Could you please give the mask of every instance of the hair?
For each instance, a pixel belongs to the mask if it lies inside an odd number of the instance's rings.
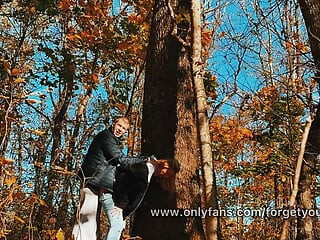
[[[128,124],[129,127],[130,125],[130,121],[128,117],[123,116],[121,117],[117,117],[114,122],[115,123],[116,123],[120,120],[122,120]]]
[[[168,162],[170,168],[172,168],[176,173],[180,171],[180,164],[177,159],[173,158],[165,158]]]

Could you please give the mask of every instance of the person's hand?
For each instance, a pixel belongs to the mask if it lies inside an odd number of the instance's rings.
[[[123,209],[120,208],[116,206],[115,207],[111,209],[111,216],[113,217],[120,218],[124,215],[122,215]]]
[[[156,168],[158,165],[158,161],[156,157],[152,155],[153,156],[151,156],[147,158],[147,162],[153,164]]]

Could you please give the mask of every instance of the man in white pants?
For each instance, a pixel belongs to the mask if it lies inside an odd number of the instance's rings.
[[[86,187],[81,189],[80,196],[80,204],[77,212],[78,212],[72,234],[75,240],[88,240],[90,239],[95,240],[97,237],[97,232],[98,204],[98,200],[99,196],[96,192],[95,194],[90,188]]]
[[[93,240],[97,239],[97,229],[98,196],[101,195],[100,200],[105,211],[110,224],[110,228],[105,240],[118,240],[125,225],[123,217],[119,218],[117,213],[121,212],[115,205],[112,196],[115,177],[116,167],[124,166],[128,166],[139,163],[146,163],[151,161],[151,157],[136,156],[138,157],[127,157],[123,155],[120,146],[120,138],[129,130],[129,119],[125,117],[121,117],[116,119],[114,123],[111,127],[100,132],[93,140],[89,148],[83,163],[79,172],[79,176],[83,181],[83,189],[81,190],[80,207],[77,213],[75,224],[72,234],[75,240]]]

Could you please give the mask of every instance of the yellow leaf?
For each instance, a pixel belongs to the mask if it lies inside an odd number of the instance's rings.
[[[39,204],[43,206],[47,206],[47,205],[44,200],[43,200],[38,197],[39,196],[34,193],[30,194],[33,196],[31,196],[33,200],[37,201]]]
[[[56,234],[56,239],[59,240],[64,240],[65,238],[65,233],[60,229],[59,229]]]
[[[40,205],[43,206],[47,206],[47,205],[44,200],[43,200],[39,198],[38,200]]]
[[[37,129],[30,129],[31,132],[38,135],[42,135],[46,133],[45,131],[35,130]]]
[[[29,10],[31,14],[32,12],[32,14],[36,12],[36,8],[35,7],[31,7]]]
[[[36,161],[35,160],[34,165],[37,167],[41,167],[39,168],[43,167],[43,163]]]
[[[26,102],[30,104],[40,103],[40,101],[39,100],[31,99],[27,99]]]
[[[25,222],[23,219],[17,216],[14,216],[15,220],[16,220],[24,224]]]
[[[16,182],[16,178],[13,176],[9,176],[11,177],[7,176],[9,177],[5,178],[5,182],[9,187]]]
[[[19,77],[14,81],[15,84],[24,83],[25,81],[23,78]]]

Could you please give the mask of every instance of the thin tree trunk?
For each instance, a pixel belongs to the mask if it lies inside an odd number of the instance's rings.
[[[207,112],[208,108],[202,74],[202,67],[203,65],[201,59],[201,35],[200,0],[192,0],[191,13],[192,11],[192,55],[191,53],[192,63],[193,78],[196,96],[197,118],[200,142],[200,148],[204,181],[204,197],[205,207],[208,208],[218,209],[217,196],[216,183],[212,155],[211,142]],[[215,240],[219,239],[219,224],[218,217],[206,216],[205,221],[205,225],[206,239],[211,240]]]
[[[312,122],[310,116],[307,120],[302,140],[299,154],[295,171],[294,180],[293,190],[292,191],[289,204],[289,209],[293,208],[295,204],[296,198],[298,192],[299,186],[299,182],[301,170],[302,169],[303,159],[307,142],[308,137]],[[289,219],[286,219],[283,224],[282,229],[282,234],[281,232],[280,240],[286,240],[288,232],[289,226]]]

